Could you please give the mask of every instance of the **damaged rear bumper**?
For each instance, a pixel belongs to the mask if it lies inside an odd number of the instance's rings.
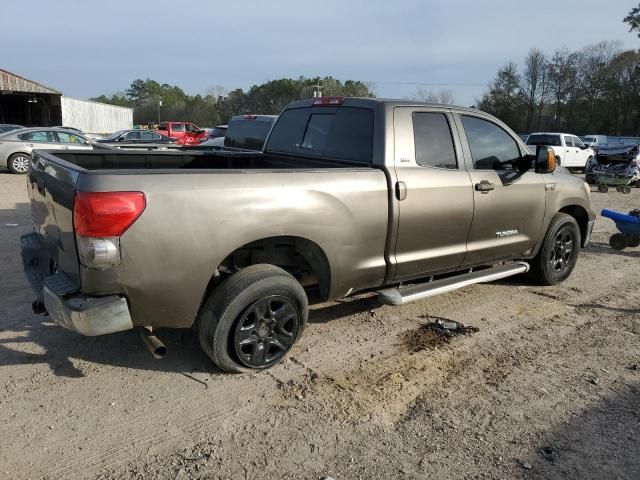
[[[34,233],[21,237],[22,256],[25,273],[37,297],[36,302],[42,303],[50,316],[55,322],[64,327],[86,336],[96,336],[131,329],[133,325],[127,303],[124,297],[114,295],[99,297],[89,296],[79,292],[79,287],[62,272],[51,274],[52,264],[50,250],[44,237],[37,233]]]

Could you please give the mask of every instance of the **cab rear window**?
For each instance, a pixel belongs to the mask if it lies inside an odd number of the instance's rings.
[[[369,109],[353,107],[317,107],[286,110],[280,117],[273,128],[267,148],[269,152],[314,156],[353,161],[370,164],[372,160],[373,136],[373,111]]]

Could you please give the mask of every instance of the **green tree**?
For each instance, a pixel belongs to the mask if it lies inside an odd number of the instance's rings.
[[[623,22],[629,24],[629,32],[636,32],[638,37],[640,38],[640,3],[637,8],[635,6],[623,20]]]
[[[479,108],[495,115],[515,129],[520,129],[519,121],[521,117],[518,111],[522,104],[521,98],[520,79],[516,63],[510,62],[499,70],[494,80],[489,86],[489,90],[482,97],[478,105]]]

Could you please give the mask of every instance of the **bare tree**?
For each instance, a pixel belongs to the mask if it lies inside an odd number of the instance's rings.
[[[426,103],[455,104],[455,99],[452,91],[448,89],[441,89],[435,92],[428,89],[418,88],[414,93],[411,98],[411,99]]]
[[[531,131],[535,110],[538,104],[542,104],[544,100],[544,83],[546,79],[546,58],[543,52],[536,48],[532,48],[526,56],[524,64],[524,70],[520,80],[520,90],[523,96],[527,111],[526,130]]]

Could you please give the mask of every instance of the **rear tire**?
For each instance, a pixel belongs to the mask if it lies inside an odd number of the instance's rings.
[[[639,246],[640,246],[640,235],[634,234],[629,234],[631,235],[626,235],[626,242],[628,247],[635,248]]]
[[[626,194],[630,194],[631,192],[631,187],[627,186],[624,186],[622,190],[623,193]]]
[[[608,186],[603,184],[599,184],[597,188],[598,192],[603,193],[607,193],[609,189]]]
[[[198,336],[201,347],[213,362],[225,372],[238,373],[269,368],[283,359],[300,337],[306,325],[308,314],[308,300],[304,289],[294,277],[280,268],[272,265],[260,264],[247,267],[232,275],[216,287],[199,312],[197,321]]]
[[[548,286],[558,284],[570,276],[576,264],[581,243],[581,236],[579,227],[574,217],[563,213],[556,213],[550,224],[538,254],[531,262],[530,278],[536,283]]]
[[[30,157],[28,154],[20,153],[16,153],[9,157],[7,164],[8,169],[14,174],[25,174],[29,171],[30,161]]]

